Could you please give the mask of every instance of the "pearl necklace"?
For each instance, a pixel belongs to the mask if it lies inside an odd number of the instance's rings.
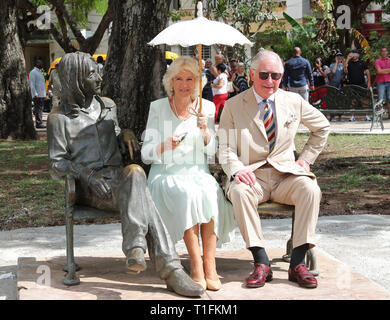
[[[176,116],[181,120],[183,120],[183,121],[188,119],[189,117],[185,119],[183,117],[179,116],[176,106],[174,97],[172,97],[172,102],[175,112]],[[190,115],[191,116],[191,113],[189,112],[189,108],[187,108],[187,111]]]

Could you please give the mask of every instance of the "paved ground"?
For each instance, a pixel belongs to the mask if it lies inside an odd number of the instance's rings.
[[[390,120],[384,120],[383,122],[384,126],[384,130],[377,126],[374,126],[373,130],[370,132],[371,122],[369,121],[356,121],[352,122],[348,121],[348,117],[344,117],[342,122],[338,121],[334,121],[330,122],[331,124],[331,134],[355,134],[359,135],[364,134],[390,134]],[[308,129],[304,126],[300,125],[298,132],[301,133],[307,133]],[[358,118],[360,120],[364,118]]]
[[[334,259],[342,262],[344,266],[361,275],[372,280],[390,293],[390,270],[388,266],[390,259],[390,216],[372,215],[355,215],[353,216],[334,216],[320,217],[317,227],[317,245],[323,260]],[[33,257],[34,261],[45,261],[53,258],[58,264],[58,259],[64,259],[65,253],[65,227],[49,227],[47,228],[31,228],[0,232],[0,241],[2,248],[0,255],[0,299],[15,299],[16,268],[19,257]],[[79,257],[105,257],[109,255],[112,259],[123,260],[120,264],[122,266],[124,262],[121,245],[122,238],[120,224],[108,224],[106,225],[83,225],[75,226],[75,255]],[[285,219],[267,219],[263,220],[264,235],[266,239],[266,247],[271,251],[272,258],[276,258],[274,250],[279,249],[279,255],[283,251],[290,234],[291,218]],[[220,258],[225,254],[231,255],[233,251],[239,253],[244,247],[244,243],[238,229],[236,229],[236,237],[234,241],[217,250]],[[181,241],[176,246],[178,252],[186,252],[185,244]],[[337,267],[332,276],[341,276],[345,268]],[[328,273],[331,274],[328,267],[324,266]],[[345,296],[346,299],[355,299],[350,296]],[[58,273],[62,279],[62,271]],[[243,271],[241,278],[246,276]],[[246,258],[250,260],[247,251]],[[309,292],[307,297],[311,298]]]

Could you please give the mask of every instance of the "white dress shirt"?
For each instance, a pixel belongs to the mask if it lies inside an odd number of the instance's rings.
[[[43,75],[40,70],[36,67],[34,67],[34,69],[30,72],[29,76],[29,80],[31,89],[32,98],[36,97],[37,95],[40,99],[46,97],[45,83],[45,79]]]

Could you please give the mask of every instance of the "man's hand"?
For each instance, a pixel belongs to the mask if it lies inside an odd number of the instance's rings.
[[[111,188],[101,175],[95,172],[89,176],[88,180],[88,184],[95,194],[102,198],[110,198],[111,196]]]
[[[254,185],[256,182],[256,177],[254,173],[250,170],[246,169],[243,169],[241,170],[235,174],[235,178],[234,179],[237,184],[243,182],[248,185]]]
[[[302,167],[308,172],[312,171],[310,169],[310,165],[307,161],[302,159],[299,159],[295,162]]]
[[[123,140],[126,144],[128,148],[130,157],[130,160],[134,160],[134,154],[140,150],[139,144],[137,139],[134,133],[130,129],[127,129],[123,130]]]

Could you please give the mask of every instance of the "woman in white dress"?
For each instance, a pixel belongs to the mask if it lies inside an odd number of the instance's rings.
[[[215,256],[216,246],[231,240],[234,232],[234,220],[232,206],[225,198],[222,190],[208,169],[207,159],[215,155],[217,147],[214,126],[215,105],[211,102],[202,98],[202,112],[198,114],[199,104],[199,86],[198,63],[194,58],[182,56],[175,60],[165,74],[163,81],[164,87],[168,94],[167,98],[160,99],[152,102],[150,108],[146,131],[141,152],[142,158],[145,163],[152,163],[148,178],[148,185],[157,208],[161,215],[172,239],[175,243],[183,238],[190,257],[191,268],[190,277],[205,289],[214,290],[220,290],[221,284],[216,269]],[[199,241],[199,229],[202,239],[203,261]]]

